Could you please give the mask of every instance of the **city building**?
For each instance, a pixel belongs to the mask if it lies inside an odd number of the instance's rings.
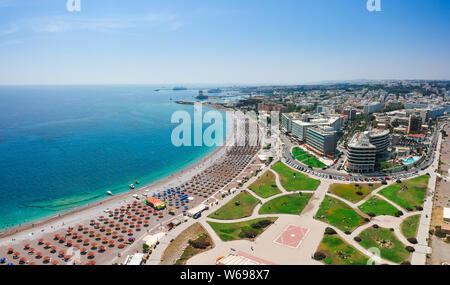
[[[347,161],[346,165],[347,169],[353,172],[370,172],[374,171],[377,157],[382,156],[387,151],[390,144],[390,135],[389,130],[379,130],[375,131],[370,131],[355,134],[351,141],[349,143],[347,149]]]
[[[287,109],[284,105],[271,102],[263,102],[258,104],[258,111],[273,112],[271,111],[283,113],[287,111]]]
[[[388,148],[390,144],[390,134],[389,130],[375,130],[377,131],[372,131],[368,132],[368,135],[370,143],[373,144],[376,148],[376,154],[378,155],[386,151],[387,151]]]
[[[293,120],[292,123],[292,134],[296,136],[300,141],[304,141],[306,139],[307,133],[307,129],[312,126],[314,126],[314,124],[298,120]]]
[[[331,157],[333,157],[336,151],[337,143],[337,136],[335,131],[330,127],[323,126],[319,127],[320,126],[311,127],[307,128],[306,144],[305,145],[307,148],[320,155]]]
[[[407,138],[408,140],[412,140],[416,142],[423,142],[425,139],[425,135],[423,134],[409,134]]]
[[[377,112],[379,112],[384,109],[384,104],[383,104],[379,102],[372,102],[365,105],[364,106],[364,113],[369,114]]]
[[[411,115],[409,119],[408,128],[408,134],[417,134],[421,132],[422,120],[423,119],[419,116]]]
[[[362,172],[372,172],[375,170],[376,154],[376,146],[370,143],[368,132],[363,133],[358,133],[354,135],[347,148],[347,158],[346,167],[349,171],[361,173]]]

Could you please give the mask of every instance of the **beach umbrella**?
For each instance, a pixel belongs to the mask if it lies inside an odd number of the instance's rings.
[[[44,263],[46,263],[50,262],[51,258],[49,256],[45,256],[43,260]]]
[[[12,248],[8,248],[8,254],[12,254],[14,251],[14,249]]]
[[[60,235],[59,234],[55,234],[54,236],[54,240],[56,240],[60,239]]]
[[[61,257],[63,257],[65,253],[66,252],[62,250],[58,252],[58,256]]]
[[[36,258],[40,258],[44,255],[40,252],[39,252],[36,254]]]
[[[51,244],[50,242],[46,242],[45,245],[46,248],[48,248],[52,245]]]
[[[27,259],[23,257],[21,259],[20,257],[19,263],[22,264],[26,263]]]
[[[88,250],[85,248],[83,248],[79,251],[83,254],[87,253]]]
[[[72,255],[66,255],[64,256],[64,260],[66,260],[66,261],[70,259],[71,257],[72,259]]]
[[[104,252],[106,249],[106,247],[104,246],[100,246],[99,250],[100,252]]]
[[[6,262],[7,260],[7,259],[3,257],[3,258],[0,259],[0,263],[2,263],[2,264]]]
[[[92,266],[96,265],[96,263],[93,259],[91,262],[90,260],[87,264],[86,262],[86,265]]]
[[[56,260],[54,260],[50,263],[53,265],[57,265],[60,263]]]
[[[85,239],[83,243],[83,245],[87,246],[88,244],[89,246],[90,240],[89,239]]]
[[[15,265],[13,263],[9,263],[6,265],[10,266]]]
[[[28,263],[28,265],[36,265],[36,263],[35,262],[32,262]]]
[[[28,251],[30,253],[32,253],[36,250],[34,248],[30,248]]]
[[[38,244],[41,245],[44,243],[44,238],[43,240],[42,238],[38,240]]]
[[[51,252],[52,253],[56,252],[57,247],[56,246],[52,246],[51,249],[50,253]]]
[[[30,248],[30,244],[28,243],[24,245],[24,249],[26,250]]]

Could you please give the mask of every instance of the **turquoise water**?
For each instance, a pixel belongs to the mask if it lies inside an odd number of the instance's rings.
[[[105,197],[105,191],[110,190],[114,193],[126,191],[128,185],[139,179],[142,186],[163,178],[192,164],[214,150],[214,147],[186,147],[176,148],[171,143],[171,133],[175,125],[170,122],[172,112],[179,110],[185,110],[192,114],[193,109],[192,105],[179,105],[169,100],[192,100],[198,91],[153,91],[163,86],[83,86],[61,87],[0,87],[0,229],[57,214]],[[204,112],[211,109],[204,107]]]
[[[402,160],[404,164],[411,164],[421,159],[419,158],[421,157],[416,156],[415,157],[411,157],[407,159],[400,159]]]

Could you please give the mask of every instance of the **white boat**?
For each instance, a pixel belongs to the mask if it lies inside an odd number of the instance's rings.
[[[111,196],[113,196],[113,193],[110,191],[106,191],[107,194]]]
[[[129,185],[130,189],[135,189],[135,186],[132,184]]]

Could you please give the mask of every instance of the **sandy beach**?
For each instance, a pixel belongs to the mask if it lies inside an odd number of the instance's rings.
[[[125,252],[130,253],[141,250],[141,243],[126,245],[127,239],[131,237],[138,241],[150,233],[163,230],[165,225],[172,219],[182,216],[181,209],[176,210],[174,215],[168,215],[167,211],[158,213],[132,196],[136,194],[140,196],[144,194],[151,195],[167,189],[178,187],[183,184],[194,185],[199,184],[198,188],[203,188],[203,193],[199,190],[189,191],[191,198],[189,208],[194,207],[216,195],[221,190],[236,184],[234,180],[253,160],[259,148],[231,147],[226,143],[190,167],[154,183],[141,188],[106,198],[97,202],[60,215],[11,229],[3,233],[0,239],[0,258],[4,257],[16,264],[20,257],[20,264],[44,264],[52,262],[63,264],[67,262],[65,256],[75,248],[82,249],[85,255],[79,263],[94,262],[93,257],[86,257],[95,253],[95,264],[110,264],[111,260],[115,260]],[[214,182],[201,180],[206,175],[208,180],[215,180],[215,176],[226,178],[223,182],[218,178],[220,189]],[[222,168],[224,164],[231,169],[223,174]],[[240,165],[233,166],[234,161],[240,161]],[[95,249],[100,248],[99,253],[92,250],[91,246]],[[232,139],[232,131],[226,139]],[[226,179],[227,174],[233,177]],[[214,175],[210,179],[208,175]],[[116,247],[116,243],[122,247]],[[58,252],[59,258],[55,257]]]

